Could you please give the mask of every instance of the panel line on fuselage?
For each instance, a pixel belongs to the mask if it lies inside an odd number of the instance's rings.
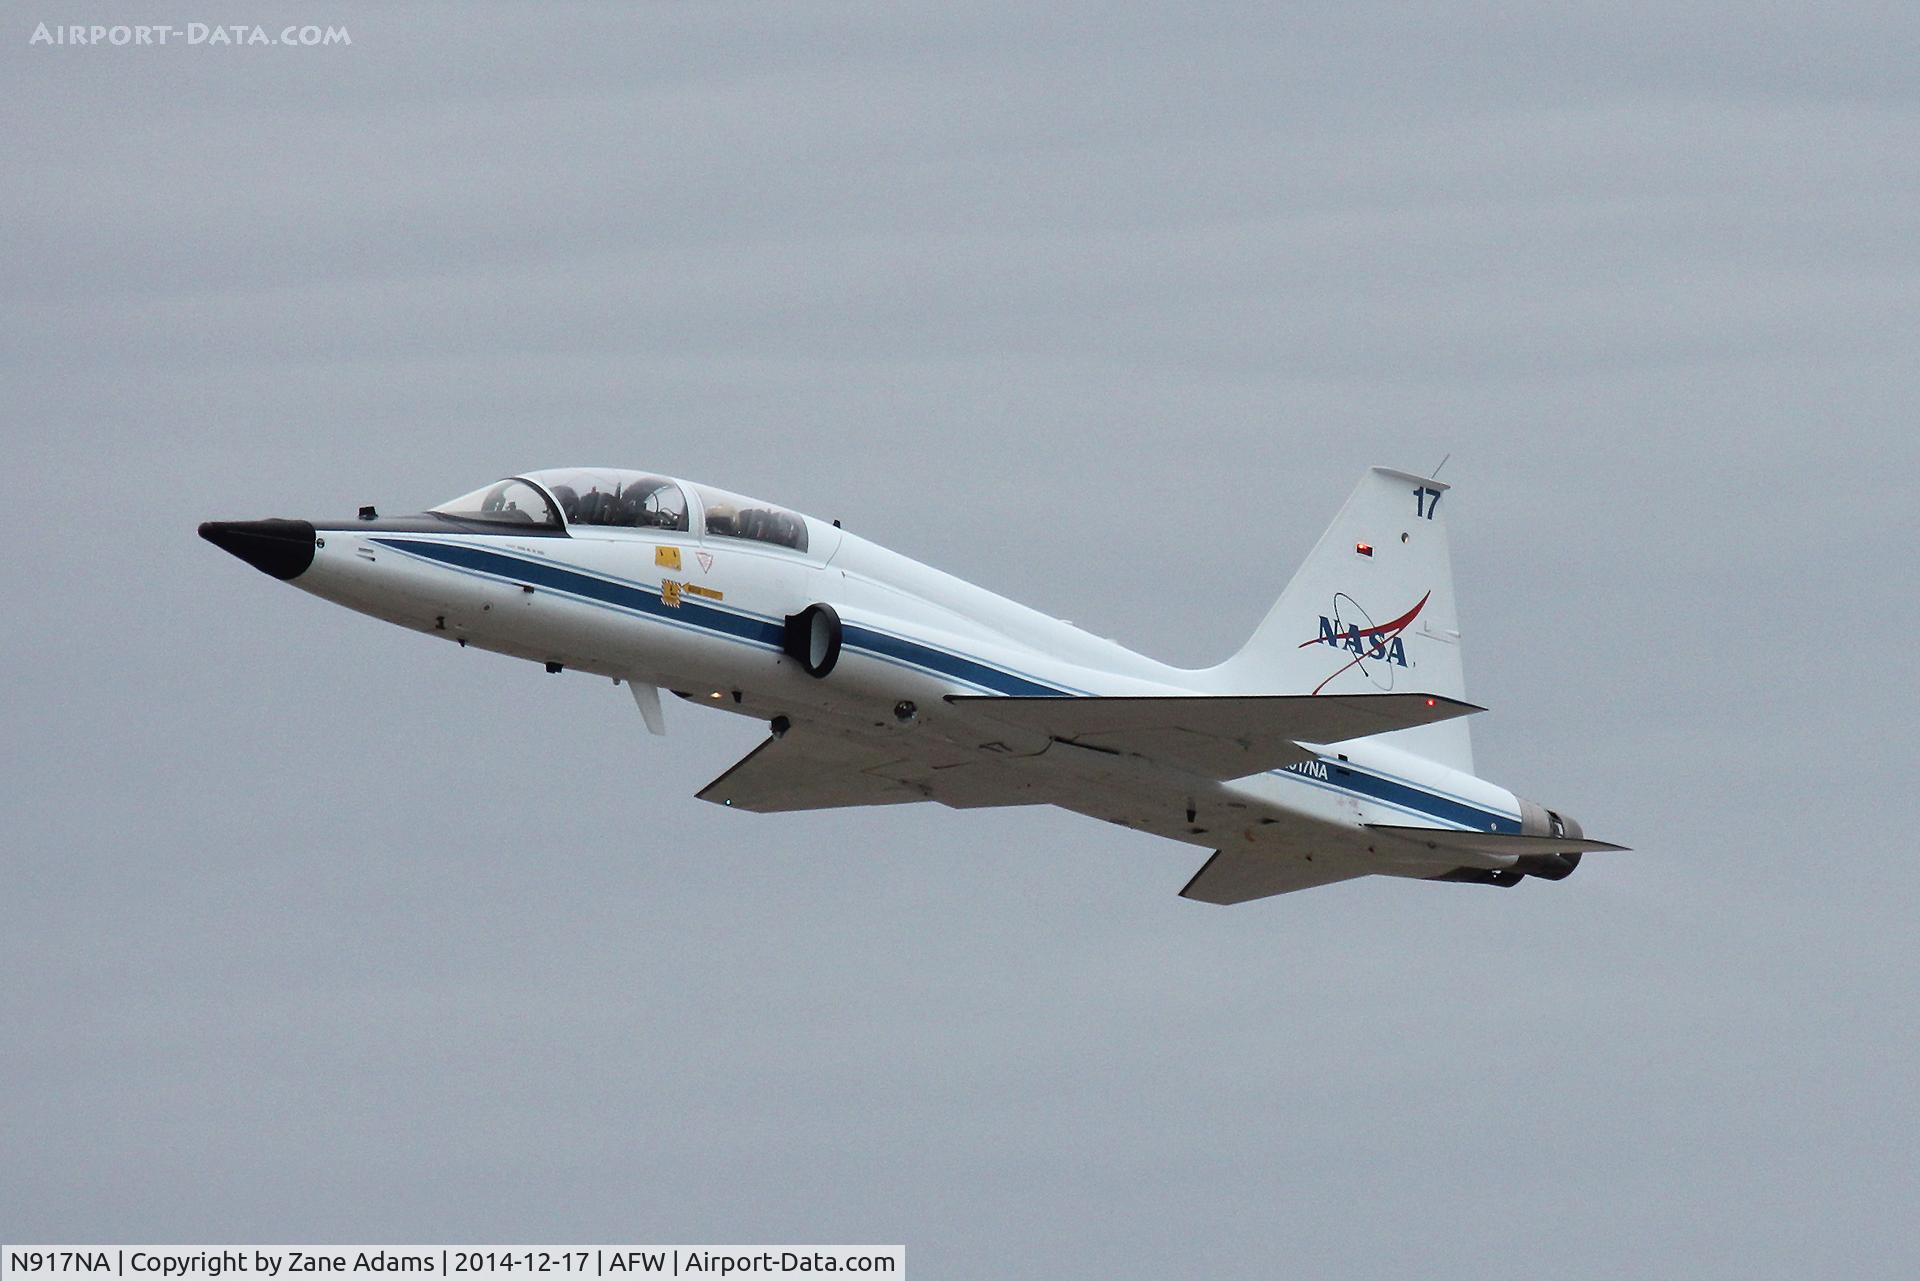
[[[584,603],[767,649],[782,649],[783,626],[766,615],[683,600],[677,609],[663,604],[658,589],[569,566],[560,566],[499,551],[421,539],[374,539],[381,546],[464,574],[502,583],[532,582]],[[1464,830],[1519,831],[1519,819],[1410,781],[1383,776],[1350,763],[1319,756],[1330,773],[1338,771],[1347,783],[1324,781],[1288,770],[1268,770],[1265,775],[1363,799],[1416,817],[1454,823]],[[1052,695],[1087,696],[1087,692],[1050,684],[996,667],[977,659],[862,625],[847,624],[842,643],[880,661],[956,681],[984,692],[1013,696]]]

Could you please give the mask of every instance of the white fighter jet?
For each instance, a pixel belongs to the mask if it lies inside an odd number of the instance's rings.
[[[448,641],[626,682],[650,730],[665,732],[659,692],[768,723],[770,737],[698,794],[702,800],[761,813],[934,800],[954,808],[1046,804],[1216,851],[1180,891],[1191,900],[1227,905],[1372,874],[1505,886],[1570,875],[1584,852],[1623,848],[1584,838],[1579,823],[1475,776],[1466,721],[1461,647],[1446,536],[1449,488],[1435,479],[1371,469],[1249,641],[1227,661],[1198,671],[1166,665],[909,559],[820,520],[715,488],[640,471],[564,468],[506,478],[416,516],[315,522],[282,519],[203,523],[200,536],[265,572],[330,601]]]

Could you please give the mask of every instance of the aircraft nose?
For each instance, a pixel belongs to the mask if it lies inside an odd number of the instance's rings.
[[[292,580],[311,566],[315,551],[315,528],[310,522],[283,518],[249,521],[212,521],[202,523],[197,530],[201,537],[258,569],[280,580]]]

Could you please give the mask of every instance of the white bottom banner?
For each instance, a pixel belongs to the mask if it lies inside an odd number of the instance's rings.
[[[822,1274],[903,1277],[905,1245],[429,1245],[301,1246],[228,1244],[224,1245],[0,1245],[0,1281],[45,1281],[53,1277],[111,1277],[139,1281],[202,1281],[237,1276],[252,1281],[309,1281],[319,1275],[387,1280],[406,1273],[465,1281],[489,1279],[567,1281],[573,1278],[699,1277],[779,1277]]]

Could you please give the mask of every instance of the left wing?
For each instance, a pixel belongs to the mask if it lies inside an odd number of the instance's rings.
[[[699,799],[731,807],[766,813],[916,802],[931,799],[924,790],[874,772],[899,763],[902,754],[827,733],[794,728],[781,737],[771,737],[698,793]]]
[[[1003,806],[1042,803],[1036,784],[1005,764],[962,749],[924,740],[912,743],[849,736],[819,727],[793,727],[782,737],[771,737],[697,794],[700,800],[761,813],[934,801],[956,808]]]

